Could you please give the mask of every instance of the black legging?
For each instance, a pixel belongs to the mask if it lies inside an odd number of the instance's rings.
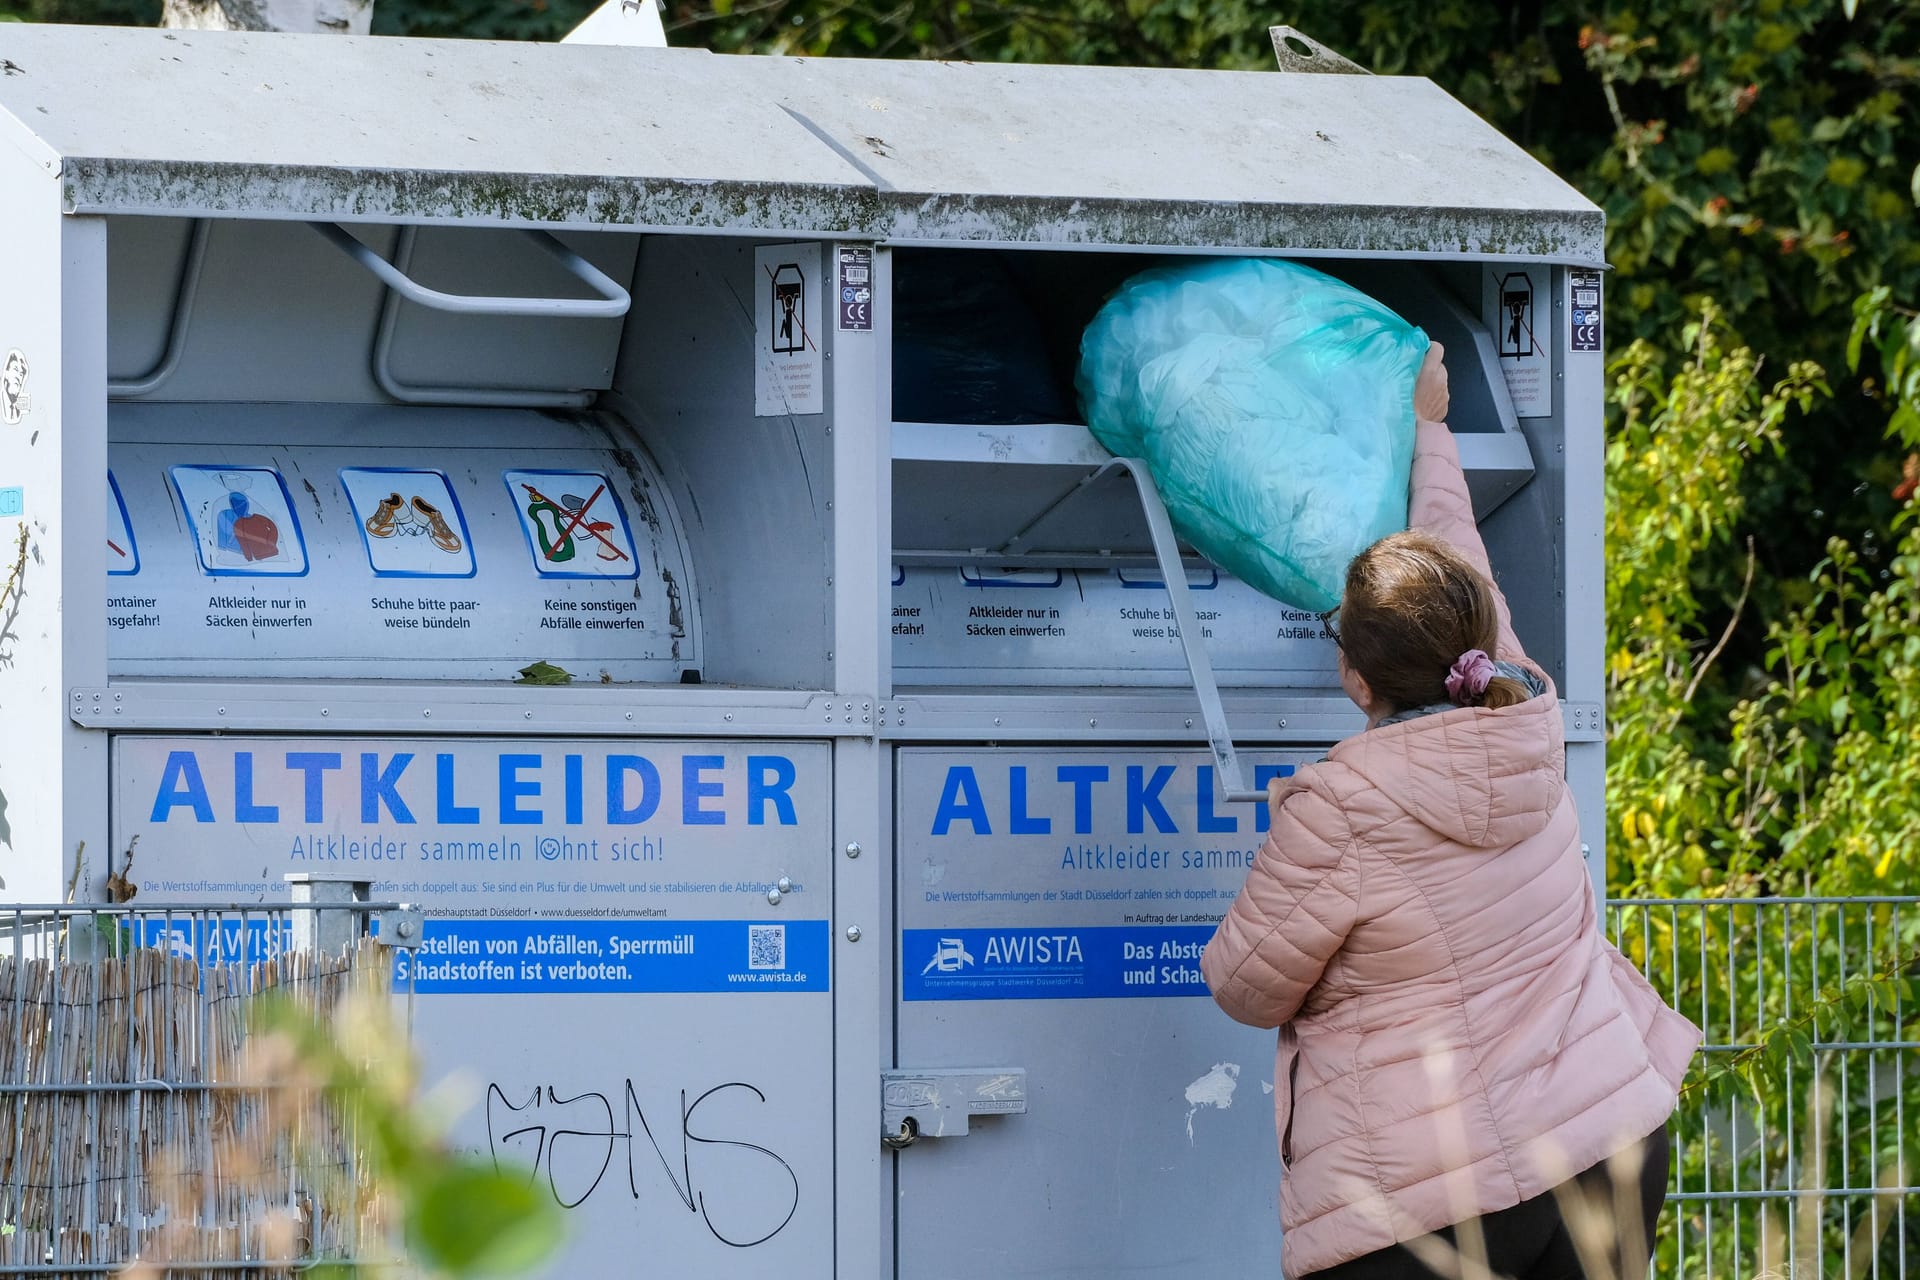
[[[1604,1161],[1552,1191],[1479,1218],[1487,1265],[1495,1275],[1516,1280],[1588,1280],[1569,1228],[1562,1218],[1562,1202],[1585,1201],[1612,1215],[1617,1191]],[[1430,1280],[1459,1272],[1430,1270],[1402,1243],[1311,1274],[1313,1280]],[[1664,1202],[1670,1163],[1669,1136],[1664,1126],[1642,1141],[1644,1160],[1638,1175],[1637,1199],[1644,1226],[1641,1249],[1652,1250],[1655,1226]],[[1623,1258],[1620,1252],[1629,1246],[1622,1231],[1609,1229],[1606,1233],[1611,1278],[1635,1280],[1646,1273],[1647,1257]],[[1459,1246],[1456,1227],[1446,1227],[1425,1238],[1449,1249]]]

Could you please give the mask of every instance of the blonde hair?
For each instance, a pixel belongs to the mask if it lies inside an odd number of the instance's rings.
[[[1495,592],[1482,574],[1448,543],[1422,531],[1410,531],[1382,538],[1353,560],[1346,571],[1344,599],[1339,609],[1339,645],[1348,665],[1364,679],[1376,698],[1397,711],[1451,701],[1445,679],[1461,655],[1475,648],[1495,657],[1500,625]],[[1482,694],[1462,704],[1498,708],[1525,702],[1532,696],[1524,683],[1511,677],[1496,674]]]

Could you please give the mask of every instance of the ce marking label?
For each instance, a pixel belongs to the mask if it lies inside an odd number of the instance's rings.
[[[874,326],[873,270],[873,250],[870,246],[842,245],[836,248],[838,294],[837,329],[851,332],[871,332]]]
[[[1569,332],[1569,349],[1574,352],[1598,352],[1602,349],[1601,276],[1598,270],[1577,267],[1567,272]]]

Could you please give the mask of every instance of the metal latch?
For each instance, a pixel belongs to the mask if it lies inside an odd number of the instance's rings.
[[[402,905],[395,908],[373,912],[376,940],[382,945],[411,951],[419,948],[422,942],[424,925],[424,910],[418,906]]]
[[[891,1148],[903,1148],[922,1138],[958,1137],[968,1134],[970,1117],[978,1115],[1022,1114],[1026,1112],[1026,1072],[1024,1068],[938,1068],[923,1071],[893,1070],[882,1072],[882,1141]]]

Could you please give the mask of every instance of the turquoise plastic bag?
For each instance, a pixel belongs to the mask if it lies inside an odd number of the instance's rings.
[[[1180,535],[1212,562],[1272,597],[1317,613],[1338,605],[1348,562],[1375,540],[1406,527],[1409,472],[1414,444],[1413,389],[1429,343],[1425,334],[1364,293],[1310,268],[1275,259],[1227,259],[1154,268],[1128,280],[1098,313],[1083,337],[1077,383],[1086,422],[1110,453],[1145,459]]]

